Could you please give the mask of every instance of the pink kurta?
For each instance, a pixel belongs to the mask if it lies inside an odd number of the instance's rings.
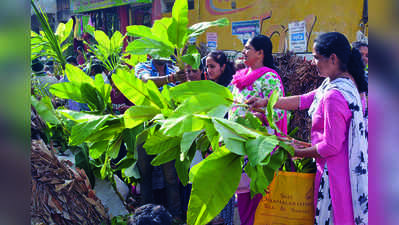
[[[314,114],[312,120],[311,141],[313,146],[317,145],[317,150],[321,157],[316,159],[317,169],[315,180],[314,201],[316,206],[321,177],[326,163],[327,163],[328,172],[334,219],[334,224],[341,225],[350,225],[354,224],[353,210],[349,172],[348,145],[348,132],[352,116],[352,114],[344,97],[338,90],[333,89],[327,92],[325,96],[321,100],[318,108]],[[313,101],[316,91],[313,91],[301,96],[300,101],[300,110],[308,109]]]

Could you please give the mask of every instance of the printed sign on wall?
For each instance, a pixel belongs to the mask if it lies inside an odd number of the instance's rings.
[[[297,52],[305,52],[307,49],[306,27],[306,22],[304,21],[298,21],[300,22],[296,22],[290,23],[288,24],[289,40],[289,47],[290,51]]]
[[[253,20],[249,21],[244,21],[232,22],[232,35],[237,35],[240,40],[241,40],[243,44],[246,44],[247,40],[251,38],[260,33],[260,27],[259,20]]]
[[[207,46],[209,49],[216,50],[217,46],[217,33],[215,32],[207,32]]]

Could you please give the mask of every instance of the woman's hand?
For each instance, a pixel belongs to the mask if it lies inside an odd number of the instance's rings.
[[[256,97],[252,96],[254,97],[249,98],[245,103],[248,105],[250,110],[256,109],[257,108],[261,108],[267,106],[268,100],[268,98],[260,98]]]
[[[172,80],[176,81],[183,82],[187,81],[187,76],[185,71],[179,71],[173,74],[172,75],[174,79]]]

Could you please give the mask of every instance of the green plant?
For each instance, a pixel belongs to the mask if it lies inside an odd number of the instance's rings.
[[[73,25],[73,21],[71,18],[66,24],[60,23],[57,28],[55,34],[50,26],[48,20],[47,16],[40,7],[37,6],[34,0],[31,0],[31,4],[39,21],[41,25],[42,31],[38,34],[31,30],[31,60],[32,60],[40,56],[52,57],[62,68],[58,68],[58,72],[62,73],[65,68],[66,63],[66,59],[63,53],[66,51],[71,44],[67,40],[72,30]]]
[[[190,64],[195,69],[199,67],[200,61],[200,54],[195,46],[187,46],[188,40],[201,34],[207,29],[213,26],[225,26],[229,24],[229,20],[225,18],[210,22],[201,22],[188,27],[188,5],[187,0],[176,0],[172,10],[172,17],[163,18],[154,22],[152,28],[140,25],[127,26],[127,31],[128,35],[141,38],[133,41],[127,46],[126,51],[132,54],[137,54],[142,55],[149,54],[154,57],[164,57],[168,58],[173,55],[176,59],[177,66],[182,70],[184,69],[184,63]],[[182,55],[186,47],[187,49],[186,54]]]
[[[95,55],[97,59],[103,62],[104,67],[109,71],[114,71],[119,65],[120,67],[122,49],[123,47],[123,41],[125,37],[118,31],[114,32],[114,33],[110,39],[103,31],[99,30],[92,31],[90,32],[96,40],[97,44],[91,44],[85,43],[89,45],[89,51]]]

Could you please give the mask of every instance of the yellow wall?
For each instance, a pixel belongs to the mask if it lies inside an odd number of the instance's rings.
[[[273,43],[273,52],[281,52],[288,49],[288,23],[299,21],[306,20],[308,36],[310,32],[310,40],[307,51],[311,51],[313,41],[317,35],[322,32],[338,31],[344,33],[351,42],[356,40],[356,32],[361,29],[359,24],[362,17],[363,5],[363,0],[195,0],[195,9],[189,11],[190,24],[205,21],[210,21],[224,17],[228,18],[232,22],[237,21],[260,20],[262,16],[266,18],[261,25],[261,33],[269,36],[273,33],[271,38]],[[243,45],[239,39],[232,34],[231,24],[223,28],[211,28],[207,32],[217,32],[218,36],[218,49],[225,50],[241,50]],[[202,42],[206,42],[206,33],[198,38],[197,43]],[[233,10],[231,6],[232,2],[236,2],[236,7],[235,12],[230,12]],[[212,2],[216,10],[208,7]],[[219,12],[226,9],[229,12]],[[240,11],[238,11],[243,8],[247,8]]]

